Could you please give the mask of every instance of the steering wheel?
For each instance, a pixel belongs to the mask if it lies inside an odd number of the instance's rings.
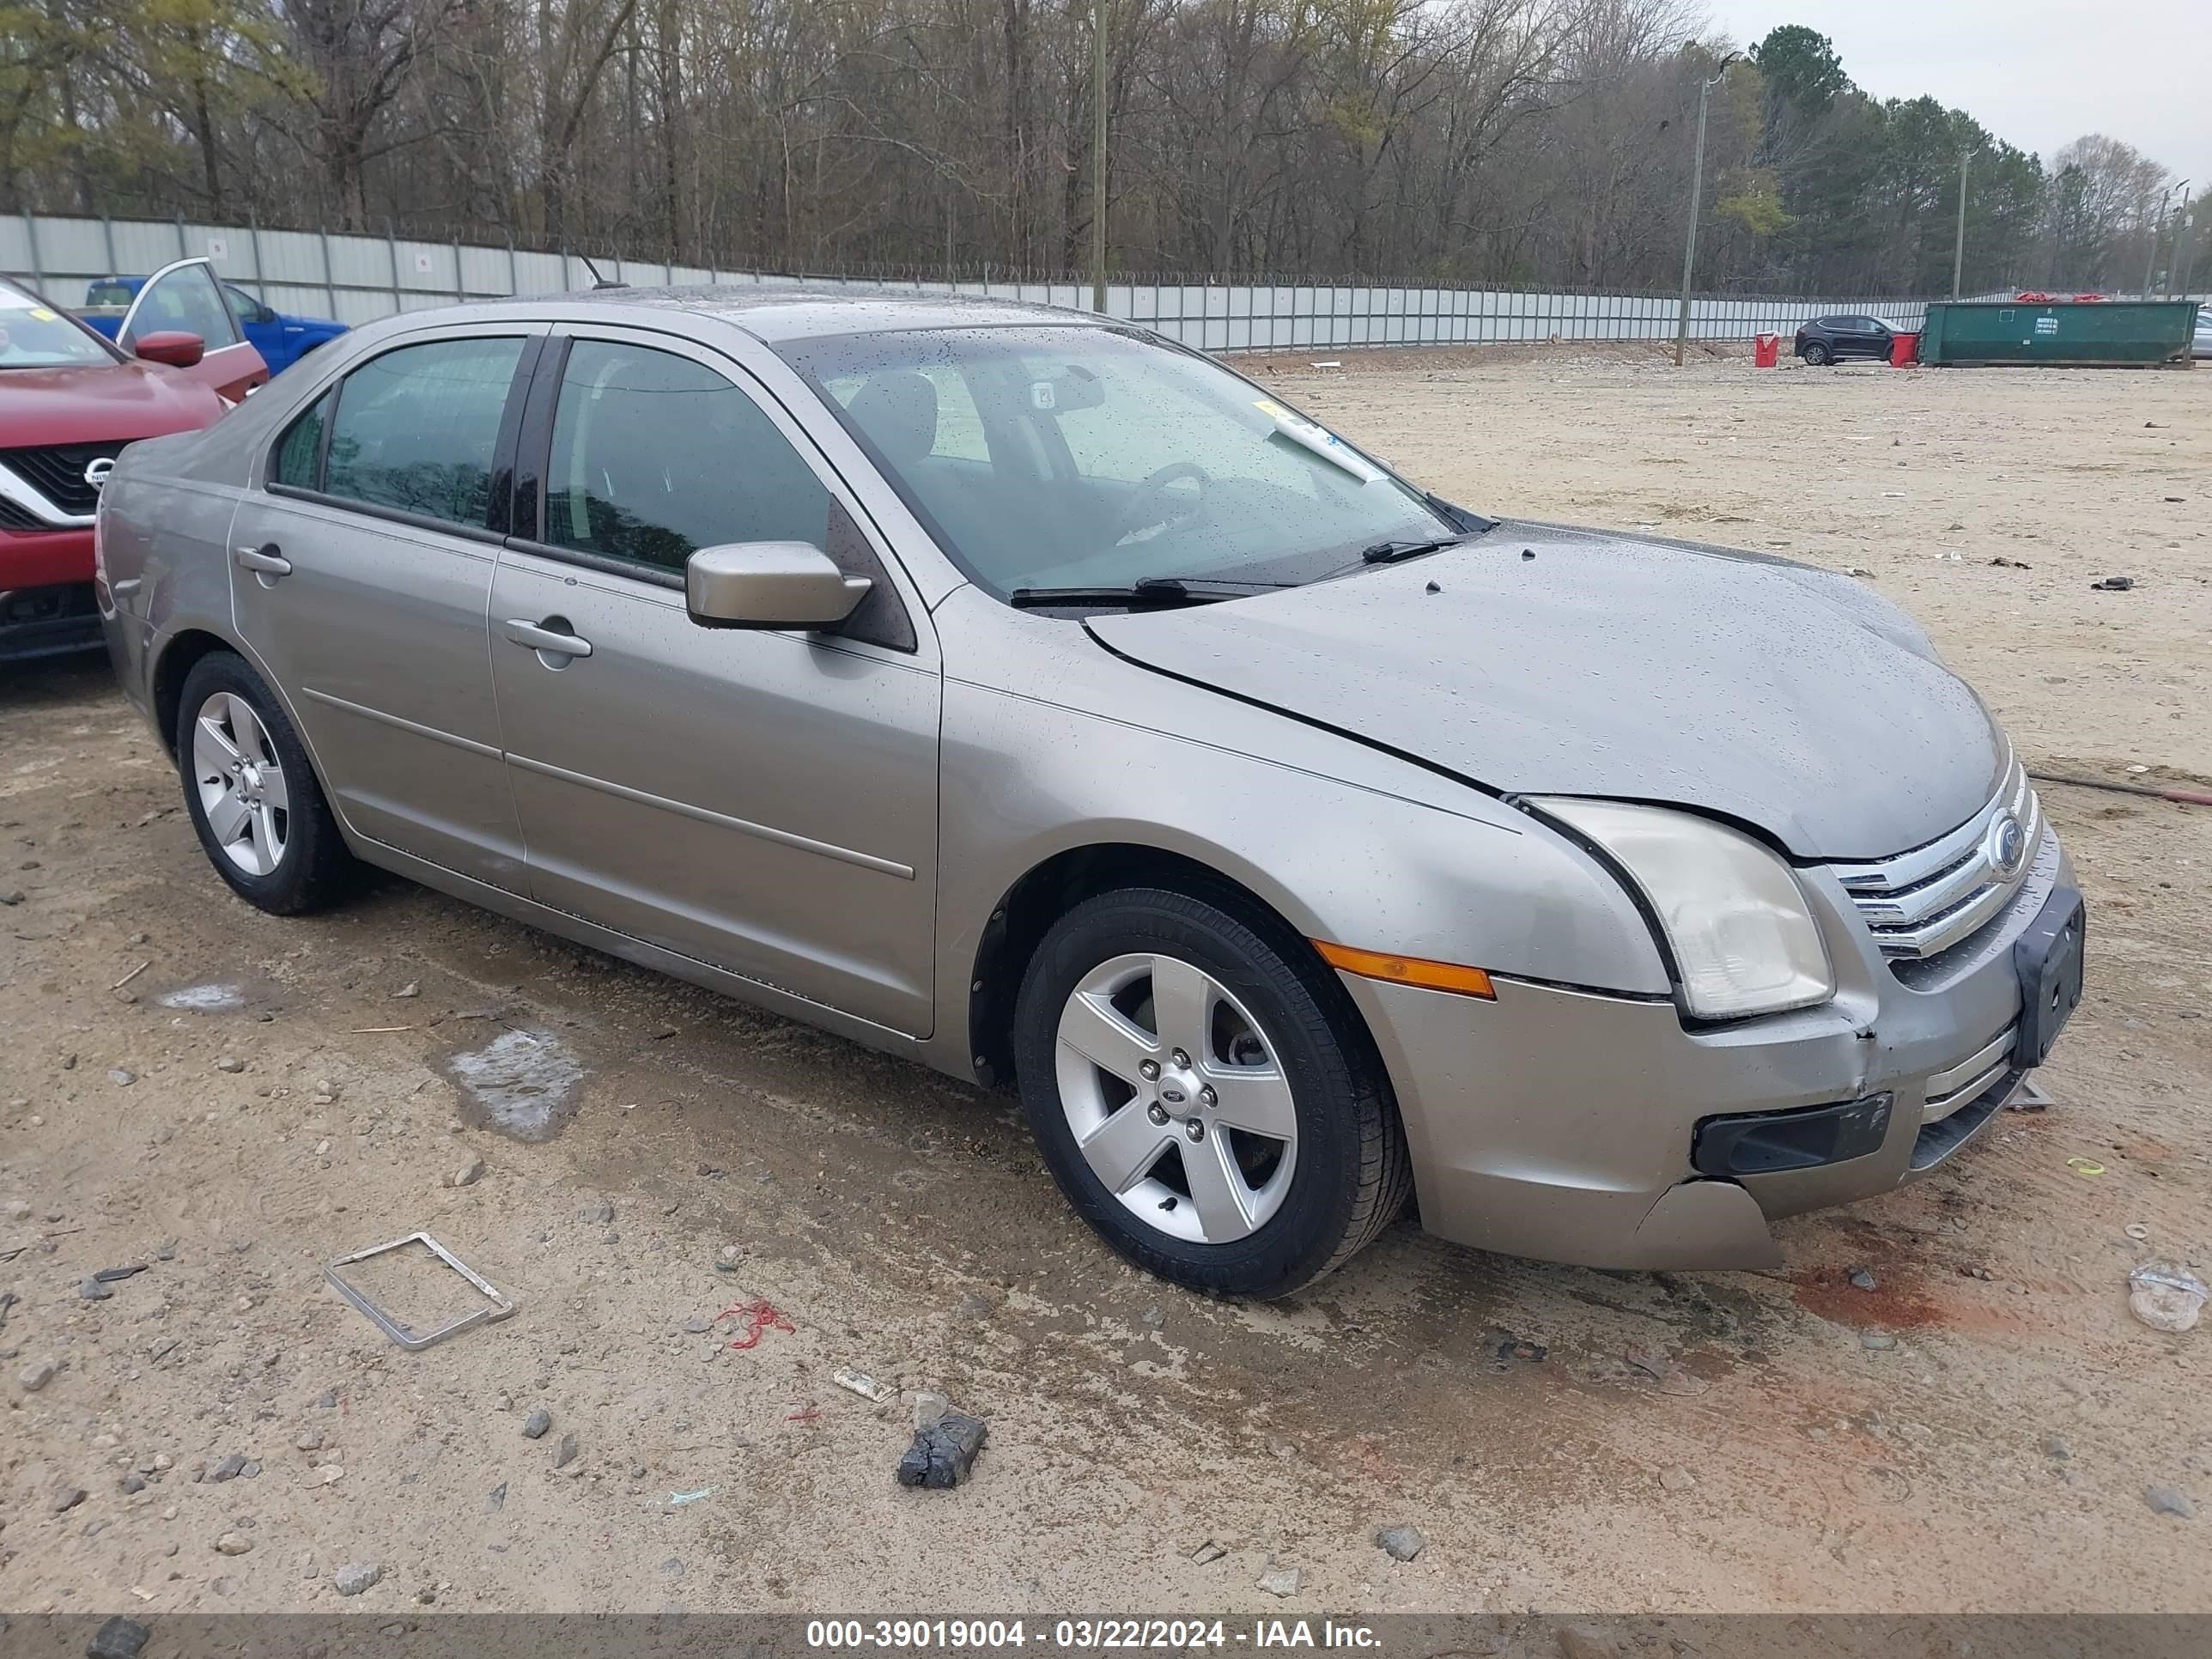
[[[1156,525],[1165,526],[1188,517],[1203,504],[1204,493],[1212,482],[1209,473],[1194,463],[1182,460],[1159,468],[1140,483],[1132,505],[1115,526],[1114,543],[1119,543],[1135,531]],[[1170,486],[1188,477],[1199,484],[1200,496],[1187,507],[1163,512],[1164,492]]]

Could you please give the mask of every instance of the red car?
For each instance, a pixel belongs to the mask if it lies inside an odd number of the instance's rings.
[[[121,333],[131,356],[26,289],[0,278],[0,661],[45,656],[100,645],[100,618],[94,595],[94,524],[99,489],[118,453],[134,440],[205,428],[269,376],[264,364],[244,337],[206,261],[183,261],[150,279]]]

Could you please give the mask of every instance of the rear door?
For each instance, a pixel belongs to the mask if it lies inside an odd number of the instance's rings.
[[[508,499],[506,480],[521,396],[544,337],[543,325],[513,323],[425,329],[356,364],[284,427],[232,523],[232,589],[238,626],[289,697],[337,808],[356,833],[444,867],[517,892],[526,890],[520,839],[500,750],[485,618]]]
[[[180,371],[203,381],[234,404],[270,379],[270,369],[256,347],[247,339],[207,258],[179,261],[154,274],[142,287],[122,321],[116,337],[125,350],[136,352],[137,341],[155,332],[183,331],[199,337],[205,352],[198,366]]]

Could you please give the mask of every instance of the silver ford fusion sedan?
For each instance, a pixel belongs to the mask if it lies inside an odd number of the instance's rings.
[[[1618,1268],[1772,1264],[1775,1218],[1915,1180],[1959,1152],[2045,1054],[2081,993],[2083,915],[2069,864],[2005,736],[1911,620],[1852,580],[1770,557],[1486,518],[1442,501],[1218,363],[1126,325],[1042,307],[775,289],[614,293],[410,313],[346,335],[208,431],[133,445],[104,490],[98,594],[121,681],[176,759],[190,817],[216,872],[247,902],[288,915],[332,903],[362,861],[967,1079],[1012,1082],[1066,1196],[1109,1244],[1169,1279],[1231,1294],[1285,1294],[1346,1261],[1415,1198],[1428,1231],[1485,1249]]]

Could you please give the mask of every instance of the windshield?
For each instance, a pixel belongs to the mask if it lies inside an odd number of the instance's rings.
[[[117,359],[99,337],[28,292],[0,281],[0,369],[107,366]]]
[[[1381,542],[1422,542],[1459,534],[1422,496],[1328,433],[1215,363],[1131,334],[1089,325],[897,331],[791,342],[782,352],[822,393],[949,553],[974,580],[1003,598],[1022,589],[1125,586],[1154,577],[1273,584],[1313,580]]]

